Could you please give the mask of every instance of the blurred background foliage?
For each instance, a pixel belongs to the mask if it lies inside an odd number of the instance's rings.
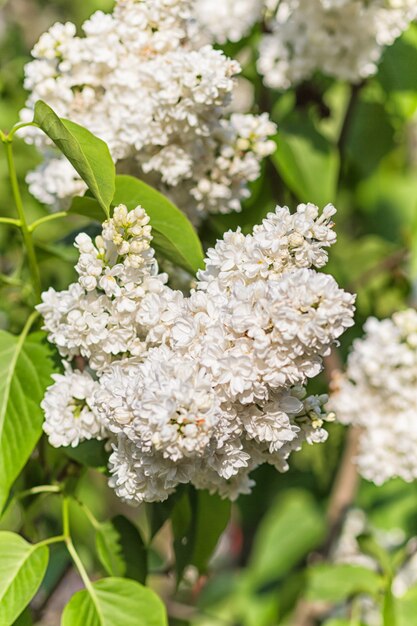
[[[268,111],[278,126],[276,153],[265,163],[261,178],[252,185],[252,194],[242,213],[216,217],[202,227],[201,236],[206,247],[227,229],[240,225],[246,233],[278,203],[294,208],[297,202],[334,203],[338,210],[336,224],[338,243],[331,252],[328,272],[334,275],[341,286],[358,294],[356,326],[344,336],[339,355],[327,363],[330,370],[344,358],[353,339],[361,334],[362,323],[370,315],[383,317],[417,300],[417,25],[413,25],[384,55],[377,76],[354,88],[319,75],[310,82],[284,93],[264,89],[255,69],[258,26],[245,41],[224,46],[226,53],[242,60],[244,89],[251,85],[254,111]],[[358,565],[333,565],[325,542],[329,532],[326,511],[347,435],[342,427],[333,423],[327,444],[309,447],[292,457],[292,471],[282,475],[266,465],[255,471],[256,486],[251,496],[243,496],[233,508],[232,520],[217,549],[207,576],[199,576],[195,567],[188,567],[177,589],[172,574],[171,531],[180,547],[188,514],[181,495],[168,505],[174,510],[173,532],[165,525],[156,535],[147,565],[151,581],[167,602],[172,626],[268,626],[296,624],[324,624],[328,626],[369,625],[390,623],[391,603],[395,603],[398,626],[417,624],[417,585],[394,599],[386,591],[399,570],[411,559],[417,547],[417,485],[394,481],[381,488],[361,482],[353,505],[365,515],[367,532],[358,543],[358,552],[374,560],[373,571]],[[111,9],[111,0],[3,0],[0,16],[0,125],[5,131],[13,125],[24,102],[23,67],[38,36],[56,20],[80,23],[96,9]],[[76,216],[45,225],[36,232],[44,284],[64,289],[74,276],[74,235],[86,222]],[[18,333],[28,314],[27,294],[13,274],[21,262],[19,233],[3,227],[0,232],[1,261],[0,327]],[[144,506],[138,512],[128,510],[107,490],[105,475],[87,469],[79,489],[99,520],[124,513],[139,524],[143,537],[150,539],[153,522]],[[59,532],[59,512],[53,498],[14,503],[0,526],[34,536]],[[65,579],[70,596],[79,583],[67,579],[69,564],[65,549],[56,549],[42,589],[31,610],[36,619],[42,614],[50,593]],[[77,538],[85,562],[99,572],[102,567],[95,559],[93,529],[80,507],[74,506]],[[16,141],[16,157],[20,181],[39,159],[32,148]],[[0,157],[0,211],[5,217],[13,214],[4,156]],[[216,507],[201,528],[200,548],[210,542],[210,531],[221,517]],[[35,457],[24,476],[25,487],[45,481]],[[25,192],[25,206],[32,219],[46,214],[46,210]],[[56,606],[49,606],[41,624],[57,624]],[[46,466],[59,463],[57,453],[45,446]],[[324,392],[327,384],[324,376],[310,385],[313,392]],[[315,607],[310,622],[301,621],[304,606]],[[31,623],[27,612],[19,620],[20,626]],[[96,466],[101,464],[96,450],[91,450]],[[136,566],[144,559],[139,545]],[[160,525],[169,514],[161,508]]]

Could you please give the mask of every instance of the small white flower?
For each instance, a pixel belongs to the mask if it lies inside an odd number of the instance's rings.
[[[48,437],[50,444],[55,447],[66,446],[76,447],[80,442],[90,439],[101,439],[106,436],[106,431],[91,407],[91,400],[98,383],[94,381],[87,372],[73,371],[69,367],[64,375],[53,374],[54,384],[47,389],[41,406],[45,413],[44,430]]]

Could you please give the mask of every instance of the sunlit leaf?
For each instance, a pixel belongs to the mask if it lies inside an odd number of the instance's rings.
[[[79,591],[71,599],[65,608],[62,617],[61,626],[167,626],[166,612],[160,598],[150,589],[144,587],[135,581],[122,578],[106,578],[93,583],[92,596],[88,590]]]
[[[4,331],[0,331],[0,510],[2,509],[7,498],[10,488],[30,456],[42,432],[42,425],[44,417],[40,404],[46,388],[51,382],[51,375],[54,369],[49,347],[42,333],[37,333],[26,338],[12,335]]]
[[[49,551],[46,546],[39,546],[30,544],[17,534],[4,531],[0,533],[0,626],[10,626],[19,616],[24,608],[34,596],[42,581],[48,564]]]

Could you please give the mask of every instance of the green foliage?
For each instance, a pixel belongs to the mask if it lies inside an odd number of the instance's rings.
[[[109,216],[109,210],[115,188],[115,167],[106,143],[96,137],[86,129],[68,120],[62,120],[56,114],[45,102],[38,101],[35,106],[34,121],[55,144],[77,171],[99,203],[105,215]]]
[[[0,626],[11,626],[38,590],[44,576],[48,563],[49,551],[46,546],[31,545],[18,535],[10,532],[2,531],[0,535]]]
[[[203,573],[207,570],[209,560],[216,546],[221,535],[229,522],[231,505],[229,500],[223,500],[217,495],[211,495],[205,491],[186,491],[174,507],[172,514],[172,521],[175,540],[174,545],[176,560],[177,575],[180,580],[184,569],[187,564],[195,565],[198,570]]]
[[[369,96],[369,99],[362,98],[357,104],[355,113],[347,140],[346,152],[355,175],[358,179],[370,175],[380,163],[381,159],[387,155],[395,146],[395,129],[392,122],[386,114],[385,108],[381,103],[374,101]]]
[[[294,114],[281,123],[277,140],[277,148],[272,157],[274,163],[280,175],[288,187],[297,197],[301,202],[312,202],[322,207],[328,203],[335,202],[339,168],[339,157],[336,148],[321,134],[317,131],[313,123],[306,115]]]
[[[42,333],[27,336],[25,332],[18,338],[4,331],[0,331],[0,511],[5,503],[10,489],[32,452],[42,432],[43,414],[40,404],[46,388],[51,382],[51,375],[54,369],[50,354],[50,349]]]
[[[96,531],[96,546],[98,555],[103,566],[109,576],[130,578],[145,584],[147,573],[147,556],[146,549],[138,528],[126,517],[120,515],[104,523],[99,526]]]
[[[62,618],[61,626],[126,626],[168,626],[164,607],[161,601],[155,593],[132,580],[114,577],[100,580],[93,583],[91,591],[84,590],[75,594],[65,608]]]
[[[279,579],[299,562],[306,554],[319,545],[324,536],[325,528],[324,520],[313,499],[309,494],[303,491],[293,491],[276,500],[261,523],[257,534],[249,563],[249,576],[256,584],[261,585],[275,579]]]
[[[219,496],[211,495],[205,491],[199,491],[197,494],[197,506],[194,536],[194,546],[191,563],[195,565],[200,572],[206,572],[209,560],[218,542],[230,519],[231,505],[230,501],[221,499]]]
[[[82,196],[76,196],[72,199],[70,207],[68,212],[71,214],[72,213],[86,217],[90,219],[101,223],[103,220],[103,213],[102,209],[100,205],[95,198],[87,195]]]
[[[13,626],[31,626],[34,624],[33,623],[30,612],[27,608],[21,614],[14,623]]]
[[[153,236],[152,245],[166,258],[193,274],[203,266],[204,256],[200,241],[192,225],[183,213],[169,200],[165,196],[142,181],[130,176],[122,175],[116,177],[116,189],[113,201],[113,205],[124,204],[131,210],[140,205],[145,209],[150,218]]]
[[[371,569],[355,565],[343,564],[321,564],[310,568],[308,572],[307,593],[307,599],[315,601],[321,601],[337,603],[358,594],[365,593],[375,597],[383,589],[383,582],[381,576]]]
[[[147,507],[147,513],[150,530],[150,535],[152,539],[170,518],[178,502],[183,496],[186,489],[184,486],[180,486],[166,501],[149,504]]]
[[[391,46],[386,50],[378,73],[377,80],[382,87],[387,97],[387,108],[395,114],[404,119],[408,119],[417,111],[417,78],[414,70],[417,68],[417,24],[412,24],[408,31]]]
[[[81,442],[76,448],[70,447],[65,448],[65,454],[69,457],[84,466],[98,469],[102,471],[106,471],[109,453],[106,450],[104,442],[96,440],[89,440]]]

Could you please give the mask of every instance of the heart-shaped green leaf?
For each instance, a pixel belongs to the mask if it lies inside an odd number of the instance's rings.
[[[151,589],[147,588],[132,580],[121,578],[106,578],[93,583],[91,593],[85,589],[75,594],[65,608],[62,617],[61,626],[167,626],[167,619],[165,609],[160,599]]]

